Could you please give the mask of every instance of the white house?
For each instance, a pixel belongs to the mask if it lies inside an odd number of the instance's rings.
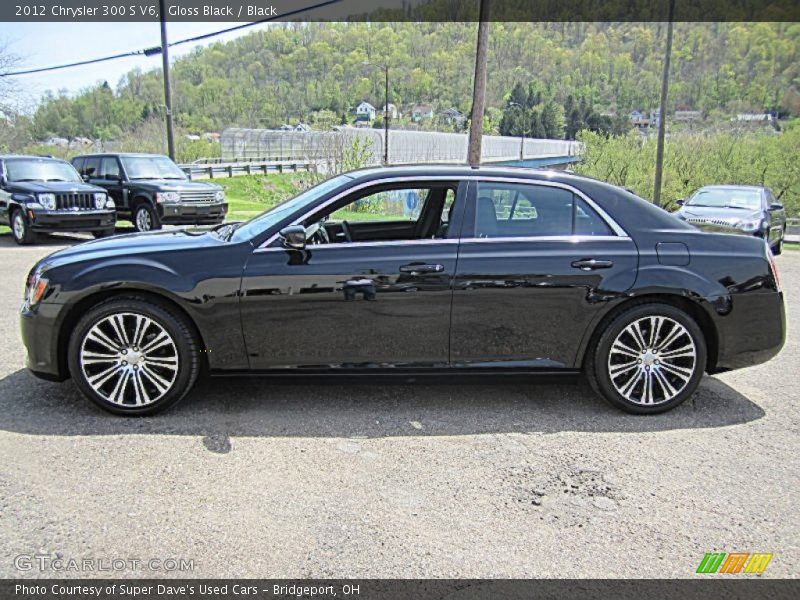
[[[388,115],[390,119],[397,119],[401,117],[401,114],[396,105],[392,103],[388,103]],[[382,106],[382,112],[384,115],[387,114],[387,105]]]
[[[376,116],[377,110],[374,106],[367,102],[363,100],[356,108],[356,121],[373,121]]]

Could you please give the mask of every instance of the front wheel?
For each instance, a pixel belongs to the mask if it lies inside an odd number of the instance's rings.
[[[153,230],[161,229],[161,224],[157,214],[153,207],[147,202],[140,202],[134,210],[133,219],[133,223],[136,231],[141,232],[145,232]]]
[[[707,354],[705,339],[699,326],[688,314],[672,306],[663,304],[643,304],[624,311],[608,324],[587,359],[587,374],[594,389],[613,405],[627,412],[637,414],[651,414],[664,412],[678,406],[694,393],[706,368]]]
[[[781,232],[781,236],[777,243],[771,247],[772,252],[774,256],[780,255],[782,253],[785,236],[785,228],[783,228]]]
[[[26,245],[34,243],[36,240],[36,233],[32,231],[25,217],[24,212],[18,208],[13,211],[11,219],[11,224],[12,236],[15,242],[20,245]]]
[[[72,377],[83,394],[100,407],[115,414],[137,416],[153,414],[175,404],[186,395],[193,385],[199,373],[198,343],[186,321],[167,308],[143,298],[133,297],[120,297],[103,302],[92,309],[82,318],[74,329],[68,347],[68,363]]]

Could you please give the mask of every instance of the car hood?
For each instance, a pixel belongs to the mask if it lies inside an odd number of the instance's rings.
[[[45,258],[40,262],[51,267],[97,259],[115,257],[124,257],[133,255],[148,254],[186,249],[192,249],[205,246],[218,245],[224,242],[210,232],[197,230],[171,230],[117,235],[107,238],[90,241],[56,251]]]
[[[86,193],[95,192],[106,192],[103,188],[81,182],[32,182],[8,182],[9,190],[16,193],[27,193],[31,194],[38,193],[61,193],[82,192]]]
[[[215,191],[223,189],[219,185],[201,182],[182,180],[163,179],[153,180],[149,179],[145,180],[139,180],[133,179],[130,183],[142,188],[160,191],[206,191],[213,190]]]
[[[702,207],[684,206],[677,213],[687,219],[703,219],[728,221],[733,223],[741,221],[752,220],[761,217],[761,211],[757,210],[717,207]]]

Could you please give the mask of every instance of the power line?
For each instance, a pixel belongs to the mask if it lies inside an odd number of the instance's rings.
[[[161,45],[149,48],[136,50],[118,54],[65,64],[51,66],[4,73],[0,73],[0,77],[10,77],[59,70],[114,60],[127,57],[144,55],[148,57],[160,54],[162,50]],[[306,12],[341,2],[343,0],[328,0],[317,4],[290,11],[281,15],[274,16],[216,31],[176,41],[168,44],[168,48],[180,45],[199,41],[234,31],[244,29],[252,26],[293,16]]]

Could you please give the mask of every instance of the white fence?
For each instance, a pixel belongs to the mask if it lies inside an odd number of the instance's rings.
[[[367,164],[380,164],[384,154],[384,130],[346,127],[333,131],[286,131],[259,129],[227,128],[222,134],[220,142],[223,160],[255,158],[277,160],[302,159],[318,163],[337,163],[353,145],[354,140],[359,139],[367,156]],[[396,130],[390,130],[389,135],[389,162],[394,164],[432,162],[466,162],[468,141],[468,134]],[[580,150],[580,144],[574,141],[542,139],[524,139],[523,159],[532,159],[549,157],[576,156]],[[511,161],[520,159],[521,137],[483,136],[482,157],[483,162]]]

